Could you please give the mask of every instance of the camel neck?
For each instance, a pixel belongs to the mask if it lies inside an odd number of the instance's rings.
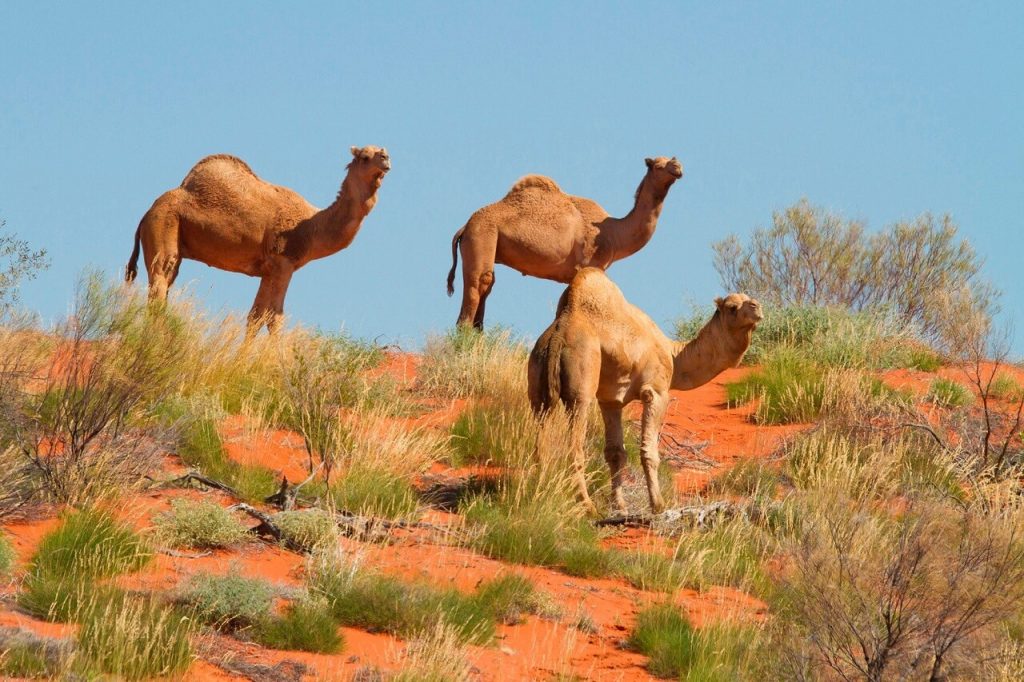
[[[380,178],[368,179],[354,177],[354,173],[350,172],[342,184],[335,201],[331,205],[315,214],[310,221],[314,237],[311,244],[311,254],[312,259],[325,257],[347,247],[353,240],[358,232],[362,222],[372,209],[376,202],[376,193],[381,183]]]
[[[622,218],[616,219],[602,232],[607,232],[607,240],[613,262],[634,254],[646,245],[653,236],[669,188],[658,184],[648,173],[642,181],[636,192],[634,205],[631,211]]]
[[[673,374],[671,388],[677,390],[689,390],[706,384],[724,370],[736,366],[742,358],[750,344],[752,329],[741,335],[729,334],[721,322],[720,313],[716,311],[711,320],[704,326],[693,340],[673,343]]]

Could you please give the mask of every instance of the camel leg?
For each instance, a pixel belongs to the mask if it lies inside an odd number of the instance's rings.
[[[290,263],[282,259],[273,265],[271,271],[262,278],[255,300],[248,316],[247,330],[246,334],[247,338],[253,338],[265,324],[271,335],[277,334],[283,322],[283,306],[288,287],[294,271]]]
[[[483,325],[483,313],[480,309],[482,299],[489,293],[494,281],[494,268],[497,245],[497,233],[485,234],[479,230],[467,229],[460,244],[460,248],[463,261],[463,299],[457,325],[472,325],[481,330]]]
[[[659,439],[667,404],[667,396],[660,395],[649,386],[644,386],[641,391],[641,399],[643,403],[641,434],[641,460],[647,485],[652,512],[659,513],[664,510],[665,505],[660,490],[658,475],[658,468],[660,463],[659,448]]]
[[[143,225],[141,239],[145,266],[149,282],[148,289],[148,298],[151,303],[162,303],[166,301],[168,290],[177,276],[181,262],[178,239],[179,233],[177,216],[170,212],[156,214]]]
[[[483,330],[486,301],[493,287],[495,279],[494,272],[490,271],[482,274],[479,279],[480,284],[479,291],[479,301],[473,324],[474,328],[481,331]]]
[[[622,404],[613,402],[599,402],[605,426],[605,440],[604,457],[610,469],[613,503],[618,512],[624,514],[627,510],[622,488],[623,484],[623,476],[627,459],[627,453],[625,448],[622,421]]]
[[[578,497],[588,512],[595,515],[598,511],[588,492],[586,476],[586,438],[587,424],[590,406],[590,399],[581,399],[576,401],[572,401],[567,405],[570,422],[570,440],[572,451],[574,477],[576,481]]]

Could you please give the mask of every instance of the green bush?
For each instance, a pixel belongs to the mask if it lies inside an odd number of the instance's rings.
[[[931,383],[926,399],[942,407],[954,408],[969,405],[973,400],[973,395],[969,389],[956,381],[940,377],[935,379]]]
[[[419,508],[418,495],[411,483],[394,472],[370,465],[354,464],[330,489],[330,498],[337,509],[361,515],[391,519],[412,519],[416,517]]]
[[[266,619],[257,626],[254,633],[254,639],[262,645],[273,649],[303,651],[330,654],[338,653],[343,649],[344,640],[332,615],[330,608],[325,603],[306,599],[291,604],[283,616],[276,616]]]
[[[275,594],[274,588],[264,580],[244,577],[234,573],[224,576],[201,573],[194,576],[179,597],[179,601],[193,609],[196,617],[202,622],[227,632],[249,628],[260,623],[268,617]]]
[[[135,570],[146,564],[153,557],[146,543],[128,527],[115,520],[109,513],[96,510],[86,510],[66,516],[58,527],[43,538],[31,562],[28,575],[18,598],[20,605],[35,616],[62,621],[74,619],[83,599],[96,590],[93,584],[96,580]]]
[[[516,453],[507,451],[510,445],[515,446],[515,427],[507,413],[508,406],[474,403],[461,413],[450,429],[451,443],[449,459],[452,466],[482,465],[505,466],[516,459]]]
[[[176,609],[161,604],[152,597],[121,594],[94,606],[83,619],[78,635],[79,650],[86,658],[89,666],[122,679],[135,680],[179,674],[185,671],[191,663],[192,656],[189,638],[193,627],[191,619]]]
[[[301,510],[285,511],[274,514],[271,519],[281,530],[285,540],[305,550],[312,550],[322,547],[332,545],[337,541],[338,533],[334,518],[325,510],[314,508]]]
[[[227,547],[243,543],[250,537],[249,532],[230,511],[216,504],[205,501],[194,501],[181,499],[171,501],[171,511],[157,515],[153,520],[159,540],[171,546],[181,546],[201,549]]]

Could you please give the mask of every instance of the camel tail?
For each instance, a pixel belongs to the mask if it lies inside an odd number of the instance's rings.
[[[458,259],[458,250],[459,244],[466,229],[465,225],[455,233],[452,242],[452,257],[453,263],[447,278],[447,293],[450,298],[454,293],[454,282]]]
[[[564,348],[564,335],[557,329],[551,329],[539,342],[530,359],[530,363],[534,365],[536,386],[530,386],[530,396],[533,409],[536,414],[542,415],[555,407],[561,397],[561,390],[562,352]]]
[[[140,244],[142,223],[141,221],[135,233],[133,250],[125,269],[125,274],[124,281],[131,284],[136,278],[138,273],[137,264],[140,251]]]

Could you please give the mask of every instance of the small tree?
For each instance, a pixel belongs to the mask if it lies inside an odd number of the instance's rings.
[[[777,305],[843,306],[856,310],[881,307],[892,311],[903,323],[915,325],[930,340],[941,334],[941,317],[934,301],[944,292],[967,292],[973,308],[989,318],[994,311],[997,292],[979,278],[982,262],[966,240],[957,240],[957,227],[948,215],[937,219],[928,213],[912,221],[894,223],[875,235],[868,233],[863,222],[846,219],[804,200],[774,215],[772,227],[756,229],[746,247],[734,234],[714,244],[714,265],[726,289],[744,292]]]
[[[45,250],[32,251],[26,241],[19,239],[14,235],[3,233],[7,223],[0,219],[0,313],[3,313],[19,301],[18,288],[23,280],[32,279],[37,275],[38,271],[48,266],[48,261]]]

